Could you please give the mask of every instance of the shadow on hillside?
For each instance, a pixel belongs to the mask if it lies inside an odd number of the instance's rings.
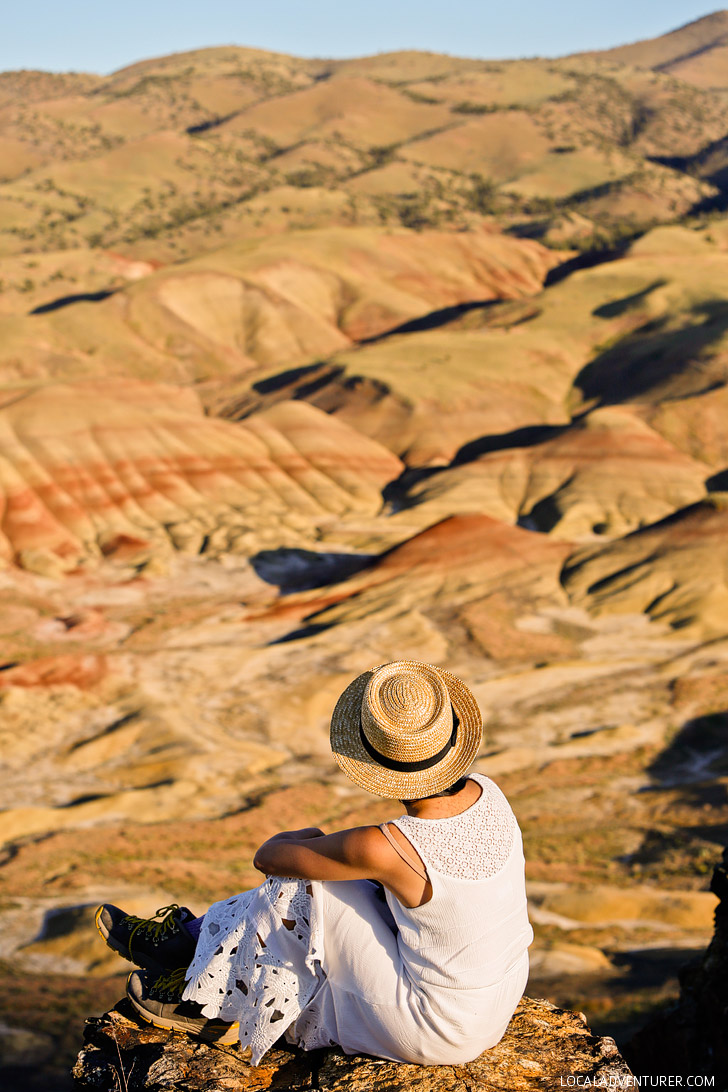
[[[421,483],[433,479],[454,467],[462,466],[475,461],[482,456],[490,453],[528,447],[535,447],[565,433],[579,417],[575,417],[573,421],[566,425],[544,425],[526,426],[500,434],[488,434],[462,445],[455,454],[451,462],[445,466],[425,467],[406,467],[400,476],[388,484],[383,491],[383,500],[392,514],[412,506],[412,502],[409,498],[410,490]]]
[[[257,394],[266,395],[273,394],[288,388],[293,388],[297,399],[303,400],[335,380],[340,379],[345,371],[344,365],[331,365],[324,362],[318,362],[310,365],[305,365],[283,371],[273,376],[258,381],[252,384],[252,388]]]
[[[217,116],[187,127],[184,131],[189,135],[196,135],[216,128],[237,117],[243,111],[234,111],[223,116]]]
[[[548,273],[544,282],[544,289],[564,280],[574,272],[615,261],[623,257],[630,246],[644,231],[638,230],[625,239],[617,246],[604,249],[595,249],[585,251],[552,268]],[[512,230],[510,234],[516,234]]]
[[[691,207],[689,211],[691,216],[696,216],[728,212],[728,184],[724,180],[723,184],[726,188],[721,190],[716,194],[704,198]]]
[[[728,333],[728,303],[723,298],[704,302],[693,310],[694,322],[690,325],[679,329],[669,328],[667,317],[646,324],[609,347],[583,368],[574,381],[574,388],[580,392],[585,403],[608,405],[641,400],[648,396],[653,399],[691,397],[723,386],[728,380],[728,370],[723,362],[700,356]],[[608,305],[616,315],[614,308],[620,305],[627,309],[634,296]]]
[[[723,194],[706,198],[699,204],[703,205],[708,201],[714,208],[716,200],[724,207],[728,192],[728,137],[724,136],[708,144],[695,155],[689,156],[653,156],[648,158],[652,162],[686,174],[696,176],[715,185]]]
[[[324,624],[313,623],[303,626],[284,634],[284,635],[269,642],[270,647],[285,643],[289,643],[315,636],[331,628],[329,624]]]
[[[342,581],[368,567],[380,555],[370,554],[328,553],[282,547],[277,549],[261,551],[249,559],[257,575],[267,583],[278,586],[282,595],[311,590]]]
[[[706,489],[710,492],[728,492],[728,469],[716,473],[705,480]]]
[[[659,279],[643,289],[618,300],[610,302],[594,309],[593,314],[598,317],[609,319],[619,317],[634,307],[645,302],[652,292],[667,284],[667,280]]]
[[[388,400],[390,414],[399,415],[403,421],[408,415],[409,410],[404,400],[392,392],[386,382],[357,374],[347,374],[345,366],[324,361],[287,370],[257,381],[231,398],[216,410],[218,415],[231,420],[241,420],[281,401],[305,401],[327,413],[334,413],[345,405],[348,410],[362,410]]]
[[[119,289],[108,289],[95,292],[74,294],[58,298],[47,303],[38,306],[28,313],[34,315],[44,314],[58,310],[70,305],[81,302],[99,302],[113,295]]]
[[[464,444],[456,453],[452,461],[453,466],[467,464],[488,453],[535,446],[560,436],[570,428],[570,425],[538,425],[521,427],[502,434],[490,434]]]
[[[394,335],[423,332],[444,326],[472,311],[479,309],[483,310],[504,302],[500,299],[471,301],[439,309],[413,319],[373,336],[359,340],[357,344],[364,345],[373,344],[384,340]]]
[[[728,711],[702,716],[686,722],[670,743],[646,769],[652,781],[655,788],[664,788],[680,786],[697,786],[728,774]],[[719,794],[724,801],[728,795],[725,785],[718,785]]]

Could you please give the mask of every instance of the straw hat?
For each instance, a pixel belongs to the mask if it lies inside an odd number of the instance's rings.
[[[347,687],[339,699],[332,715],[330,736],[332,751],[340,767],[354,783],[377,795],[404,800],[418,799],[446,790],[467,771],[476,757],[482,735],[482,717],[474,696],[464,683],[448,672],[430,665],[413,661],[398,661],[379,666],[360,675]]]

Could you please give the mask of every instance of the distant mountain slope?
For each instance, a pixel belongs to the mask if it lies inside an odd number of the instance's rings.
[[[624,64],[668,72],[699,86],[728,88],[728,10],[723,9],[691,22],[669,33],[653,38],[603,51],[594,51],[580,56],[589,56]]]
[[[112,248],[133,257],[167,261],[217,248],[224,239],[333,225],[394,226],[462,231],[494,220],[509,230],[584,249],[610,246],[622,236],[727,199],[724,174],[693,171],[691,164],[726,137],[728,12],[720,12],[650,42],[555,60],[490,61],[408,51],[338,61],[301,58],[234,46],[205,49],[145,60],[105,77],[31,72],[0,73],[0,257],[89,246]]]

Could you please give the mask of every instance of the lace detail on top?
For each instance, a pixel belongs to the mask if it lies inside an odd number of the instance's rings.
[[[257,1065],[261,1057],[299,1015],[301,1011],[313,998],[322,979],[320,964],[323,948],[321,930],[311,884],[305,881],[271,877],[257,888],[211,906],[204,917],[194,959],[187,973],[188,983],[183,997],[201,1004],[203,1016],[239,1023],[240,1042],[252,1048],[252,1064]]]
[[[477,776],[472,779],[482,786],[482,795],[469,809],[458,815],[436,820],[418,818],[406,815],[393,822],[421,853],[426,865],[437,871],[456,878],[476,881],[493,877],[504,867],[511,853],[516,827],[515,817],[503,793],[489,778]]]

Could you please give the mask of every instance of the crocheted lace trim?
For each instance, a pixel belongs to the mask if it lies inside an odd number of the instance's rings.
[[[260,887],[212,905],[204,917],[194,959],[187,973],[188,981],[183,997],[201,1004],[204,1016],[239,1023],[241,1044],[252,1048],[252,1065],[257,1065],[263,1055],[294,1021],[314,996],[323,976],[320,965],[323,949],[321,926],[315,904],[312,885],[303,880],[269,877]]]
[[[427,868],[456,878],[475,881],[486,879],[496,875],[505,865],[511,853],[516,826],[515,817],[502,791],[487,777],[475,776],[474,780],[483,787],[480,799],[466,811],[458,815],[436,820],[422,819],[407,815],[396,820],[395,824],[417,849]]]

